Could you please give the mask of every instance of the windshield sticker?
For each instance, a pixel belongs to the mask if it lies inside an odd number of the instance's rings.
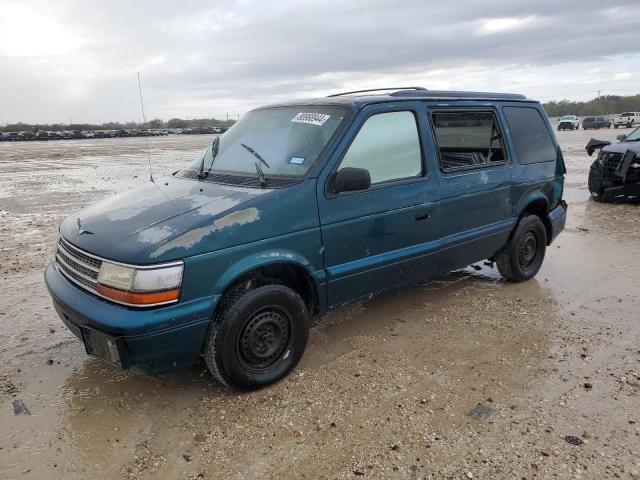
[[[304,163],[305,159],[306,158],[298,157],[291,157],[291,159],[289,161],[290,164],[302,165]]]
[[[314,125],[321,126],[330,118],[330,115],[318,113],[304,113],[300,112],[290,121],[296,123],[301,123]]]

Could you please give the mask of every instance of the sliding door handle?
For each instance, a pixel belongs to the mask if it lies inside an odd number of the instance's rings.
[[[418,221],[420,221],[425,220],[429,218],[429,214],[428,210],[421,210],[415,213],[415,220]]]

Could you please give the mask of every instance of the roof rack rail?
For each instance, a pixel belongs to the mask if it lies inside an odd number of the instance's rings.
[[[360,90],[345,92],[328,95],[328,97],[334,97],[347,95],[359,93],[364,93],[380,91],[387,91],[392,90],[396,91],[401,90],[412,90],[423,91],[428,89],[421,87],[390,87],[388,88],[380,88]]]

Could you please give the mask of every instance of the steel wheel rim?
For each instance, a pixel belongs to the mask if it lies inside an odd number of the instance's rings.
[[[519,255],[519,262],[522,268],[528,268],[536,261],[538,254],[538,237],[534,231],[528,230],[523,236],[520,242]]]
[[[244,368],[255,373],[263,373],[280,363],[289,347],[291,338],[291,322],[289,317],[283,309],[273,306],[260,309],[253,313],[244,324],[238,338],[237,351],[238,357]]]

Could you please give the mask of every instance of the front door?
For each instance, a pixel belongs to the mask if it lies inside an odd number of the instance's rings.
[[[329,307],[333,307],[390,287],[424,278],[435,270],[437,264],[432,253],[437,249],[439,236],[437,217],[438,184],[426,167],[423,134],[427,119],[411,104],[395,104],[393,111],[387,106],[370,106],[363,110],[334,155],[334,159],[318,182],[318,200],[328,286]],[[371,185],[367,190],[336,193],[331,191],[331,177],[344,167],[367,169],[371,178]]]

